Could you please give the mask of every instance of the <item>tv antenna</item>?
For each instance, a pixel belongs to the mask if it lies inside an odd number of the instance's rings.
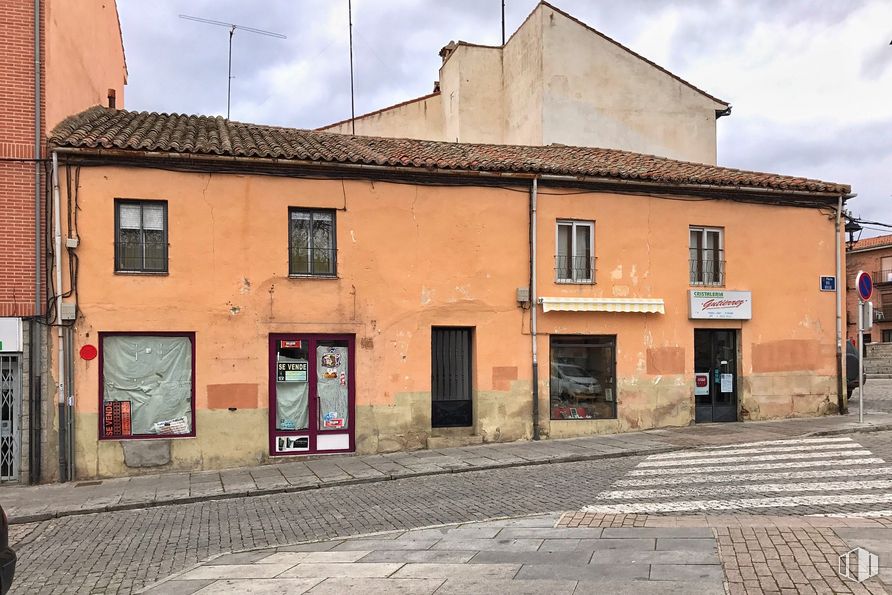
[[[234,34],[237,29],[261,35],[283,39],[287,39],[286,35],[236,24],[180,14],[179,17],[183,19],[223,27],[227,27],[229,31],[228,73],[227,86],[227,121],[230,117],[232,66],[232,42]]]

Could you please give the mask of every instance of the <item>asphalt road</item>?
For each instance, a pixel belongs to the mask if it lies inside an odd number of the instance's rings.
[[[682,489],[687,482],[640,472],[672,466],[671,461],[639,456],[598,461],[533,466],[415,478],[289,494],[215,501],[64,518],[13,527],[12,538],[20,559],[14,593],[128,593],[218,553],[380,531],[597,506],[626,507],[634,505],[651,513],[684,513],[666,502],[686,502],[693,497]],[[764,506],[748,510],[747,504],[718,509],[723,514],[738,512],[765,514],[863,514],[872,510],[892,509],[877,494],[890,492],[877,487],[880,483],[856,484],[820,491],[783,488],[784,483],[845,482],[855,478],[875,482],[892,481],[883,469],[892,458],[892,431],[851,435],[851,441],[826,439],[824,447],[789,450],[811,456],[793,458],[813,465],[779,468],[755,470],[737,468],[751,458],[770,464],[772,452],[784,452],[784,444],[768,445],[769,451],[751,452],[764,446],[743,447],[750,452],[703,455],[703,449],[677,453],[676,469],[691,466],[689,461],[712,457],[710,472],[699,462],[686,478],[709,485],[710,501],[738,498],[755,484],[751,472],[775,474],[757,481],[775,488],[758,488],[753,498],[825,495],[819,500],[802,500],[803,505]],[[798,475],[827,469],[853,471],[829,478]],[[868,459],[874,462],[839,465],[840,458]],[[862,469],[872,469],[870,477],[860,477]]]

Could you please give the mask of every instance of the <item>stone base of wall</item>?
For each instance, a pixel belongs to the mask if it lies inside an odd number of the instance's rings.
[[[761,420],[828,415],[838,413],[838,402],[836,394],[836,377],[803,372],[801,373],[781,373],[757,375],[742,378],[741,387],[740,420]]]

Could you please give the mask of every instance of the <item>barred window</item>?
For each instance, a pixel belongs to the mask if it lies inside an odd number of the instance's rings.
[[[115,272],[167,272],[168,266],[167,201],[151,201],[117,200],[115,204]]]
[[[689,272],[691,285],[702,285],[725,286],[725,270],[723,229],[717,228],[691,227],[689,234],[690,238],[689,253]]]
[[[337,259],[336,246],[335,210],[292,208],[289,211],[289,274],[296,276],[319,276],[332,277],[336,276],[336,263]]]
[[[557,220],[555,268],[555,279],[557,283],[594,283],[594,221],[569,221]]]

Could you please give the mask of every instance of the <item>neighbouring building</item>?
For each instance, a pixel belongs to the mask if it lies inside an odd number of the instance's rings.
[[[320,128],[327,131],[351,134],[477,143],[537,145],[563,144],[619,149],[702,163],[716,164],[716,119],[731,112],[729,104],[705,92],[548,3],[541,1],[504,46],[489,46],[453,41],[439,52],[443,59],[433,93]]]
[[[46,300],[55,290],[44,259],[52,254],[44,243],[48,194],[45,140],[47,133],[66,116],[97,104],[122,106],[127,74],[115,0],[6,0],[3,4],[0,32],[0,145],[0,251],[2,266],[0,281],[0,481],[36,481],[58,477],[57,420],[53,389],[55,382],[42,347],[47,341]]]
[[[766,419],[836,413],[838,404],[835,350],[837,294],[820,291],[819,277],[834,269],[841,246],[832,216],[848,185],[675,161],[622,151],[579,147],[487,145],[352,136],[231,122],[221,118],[121,111],[96,107],[63,121],[50,138],[60,164],[63,234],[78,262],[76,278],[66,275],[62,288],[78,314],[63,348],[72,383],[76,478],[95,478],[170,470],[214,469],[326,453],[373,453],[424,448],[431,444],[569,437],[716,421]],[[69,227],[67,208],[78,212]]]
[[[851,244],[846,249],[846,285],[847,339],[856,343],[858,330],[858,309],[859,299],[855,284],[855,279],[859,271],[869,272],[875,285],[871,300],[874,312],[873,328],[864,335],[865,344],[875,342],[892,343],[892,234],[875,237],[862,239]]]

